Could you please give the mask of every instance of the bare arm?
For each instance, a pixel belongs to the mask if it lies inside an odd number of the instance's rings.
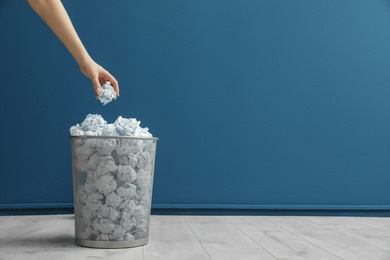
[[[81,41],[61,1],[59,0],[27,0],[30,5],[34,10],[45,22],[63,43],[72,55],[79,65],[82,72],[92,80],[92,81],[96,96],[100,90],[100,84],[110,81],[116,92],[117,96],[119,96],[119,88],[117,80],[106,70],[95,62],[93,60],[88,53]]]

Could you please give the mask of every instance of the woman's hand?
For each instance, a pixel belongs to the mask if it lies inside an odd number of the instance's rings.
[[[80,63],[80,69],[84,74],[85,75],[91,79],[95,93],[96,98],[98,98],[98,93],[100,92],[101,88],[101,84],[103,84],[109,81],[114,89],[116,93],[116,96],[119,97],[119,88],[118,81],[106,70],[98,64],[91,59],[88,60]]]
[[[27,0],[36,13],[41,17],[57,36],[62,41],[79,65],[82,72],[91,79],[94,87],[96,98],[101,88],[100,86],[107,81],[109,81],[115,90],[117,98],[119,95],[119,88],[117,80],[107,71],[102,67],[92,60],[85,48],[76,32],[70,19],[65,9],[60,0]]]

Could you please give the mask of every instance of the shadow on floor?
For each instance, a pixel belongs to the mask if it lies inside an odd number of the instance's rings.
[[[12,238],[5,243],[13,247],[32,248],[79,248],[79,246],[75,245],[75,240],[74,236],[70,235],[61,235],[61,234],[56,236],[52,235],[46,238],[41,236],[28,235],[27,237]]]

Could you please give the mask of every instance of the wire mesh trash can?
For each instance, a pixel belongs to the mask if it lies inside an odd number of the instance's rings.
[[[123,248],[140,246],[148,243],[149,233],[149,225],[151,206],[156,148],[158,138],[152,137],[143,138],[122,136],[71,136],[74,203],[75,225],[75,244],[82,246],[100,248]]]

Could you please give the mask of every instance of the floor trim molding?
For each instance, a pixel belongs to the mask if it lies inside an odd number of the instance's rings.
[[[157,215],[261,215],[316,216],[376,216],[385,217],[390,216],[390,205],[270,205],[248,204],[152,204],[152,214]],[[0,215],[38,215],[61,214],[73,214],[73,203],[32,203],[30,204],[0,204]]]

